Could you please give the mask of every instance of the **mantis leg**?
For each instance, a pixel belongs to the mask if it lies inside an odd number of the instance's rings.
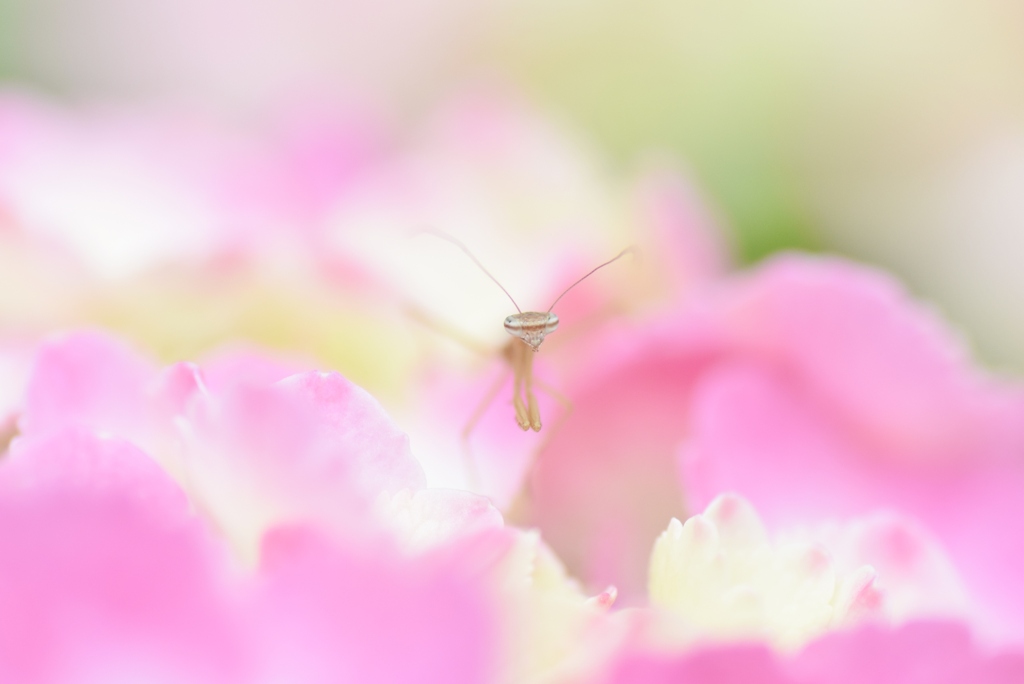
[[[532,505],[531,478],[538,456],[557,434],[562,426],[569,417],[573,409],[573,404],[565,395],[543,381],[535,379],[534,383],[538,389],[542,391],[561,405],[564,409],[555,421],[547,430],[543,440],[530,456],[530,461],[526,470],[526,478],[519,492],[504,512],[509,523],[527,526],[534,524],[531,511]]]
[[[524,385],[529,422],[529,427],[538,433],[542,426],[538,404],[533,389],[534,377],[533,379],[532,368],[533,352],[527,352],[527,356],[524,357]]]
[[[532,413],[536,411],[536,403],[531,391],[532,373],[532,356],[533,352],[526,344],[519,340],[513,340],[505,349],[505,355],[514,375],[513,400],[516,422],[523,431],[529,430],[533,426]]]
[[[18,436],[17,418],[12,416],[9,420],[0,424],[0,457],[6,452],[11,442],[14,438]]]
[[[463,428],[461,435],[463,454],[466,470],[472,489],[479,489],[480,481],[479,473],[472,450],[470,442],[470,436],[506,382],[511,371],[506,369],[499,376],[475,408],[468,421]]]

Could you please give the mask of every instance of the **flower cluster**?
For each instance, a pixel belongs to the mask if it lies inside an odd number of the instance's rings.
[[[195,130],[172,146],[139,124],[79,118],[11,100],[0,105],[0,238],[18,295],[0,297],[0,606],[0,680],[16,682],[422,682],[596,684],[627,682],[1016,682],[1024,671],[1024,388],[979,370],[941,320],[882,273],[835,258],[786,254],[744,271],[730,271],[723,241],[683,176],[660,165],[617,179],[550,124],[515,106],[473,97],[453,107],[414,145],[392,148],[361,133],[314,128],[307,143],[235,141]],[[545,427],[538,433],[519,431],[500,353],[481,361],[446,341],[446,334],[486,351],[501,320],[503,294],[448,244],[420,234],[439,224],[467,238],[515,294],[548,303],[618,246],[635,243],[642,258],[602,271],[557,303],[561,326],[536,354],[534,382]],[[517,280],[506,263],[529,263]]]

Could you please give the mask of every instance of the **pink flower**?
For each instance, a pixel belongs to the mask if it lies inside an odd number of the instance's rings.
[[[7,94],[0,96],[0,202],[6,223],[40,243],[53,245],[77,255],[93,273],[109,278],[130,276],[175,261],[199,262],[231,253],[272,249],[319,240],[327,214],[341,195],[379,157],[379,133],[347,113],[307,109],[284,116],[262,136],[245,135],[207,121],[149,111],[63,111],[28,98]]]
[[[392,516],[414,504],[420,514],[445,520],[454,515],[467,530],[500,525],[501,516],[480,497],[457,491],[426,491],[423,471],[410,452],[408,438],[391,421],[373,397],[335,373],[294,373],[292,364],[247,354],[223,356],[211,364],[212,385],[206,385],[203,370],[191,364],[178,364],[162,370],[117,340],[95,333],[78,333],[40,346],[19,428],[26,439],[47,436],[71,427],[131,440],[156,458],[186,488],[191,498],[248,556],[255,554],[264,531],[273,525],[310,519],[329,525],[338,533],[363,537],[374,519],[386,526],[399,523]],[[405,491],[416,496],[396,508],[386,502]],[[459,534],[459,525],[448,531]]]
[[[7,681],[32,682],[113,681],[266,682],[295,677],[310,682],[356,681],[483,682],[493,665],[495,629],[478,569],[461,562],[471,555],[446,552],[444,556],[412,559],[385,549],[352,553],[309,528],[271,534],[257,577],[241,576],[197,519],[189,513],[182,492],[141,452],[129,444],[72,432],[26,445],[22,439],[0,473],[0,543],[5,561],[1,570],[5,610],[0,618],[0,673]]]
[[[695,504],[725,488],[741,491],[776,526],[830,517],[848,517],[879,509],[899,511],[919,520],[939,538],[997,630],[1024,636],[1024,583],[1024,526],[1020,494],[1024,486],[1024,391],[989,379],[971,367],[965,355],[931,316],[908,307],[898,290],[883,278],[836,262],[804,265],[796,261],[780,261],[764,272],[756,285],[727,293],[721,319],[743,354],[757,359],[744,369],[721,369],[701,384],[695,395],[690,437],[683,455],[684,477]]]
[[[298,676],[304,681],[484,682],[491,676],[498,654],[493,573],[509,545],[496,512],[472,494],[423,490],[423,477],[404,438],[368,394],[335,374],[299,373],[280,383],[266,380],[284,372],[285,363],[253,360],[237,364],[220,361],[233,375],[207,390],[196,366],[177,365],[161,373],[120,342],[95,333],[81,333],[43,346],[29,385],[20,433],[0,467],[0,541],[6,561],[0,569],[6,606],[0,621],[0,672],[12,681],[57,682],[127,678],[164,681],[267,682]],[[244,568],[228,551],[227,540],[244,547],[249,540],[230,536],[240,530],[255,534],[257,569]],[[412,489],[414,501],[380,506],[380,498]],[[181,488],[146,451],[177,465]],[[414,536],[416,524],[433,523],[432,534]],[[419,519],[394,521],[388,516],[412,511]],[[230,507],[252,502],[258,510]]]
[[[240,681],[245,669],[247,647],[242,620],[231,592],[225,591],[227,565],[198,520],[189,514],[184,495],[143,452],[123,441],[100,439],[86,433],[71,431],[38,440],[17,439],[0,470],[0,554],[5,559],[0,570],[4,609],[0,618],[0,675],[4,680],[31,683],[127,679],[210,682]]]
[[[659,169],[624,184],[610,179],[588,150],[518,104],[478,94],[455,103],[411,148],[379,157],[365,138],[316,125],[277,145],[133,119],[81,119],[10,102],[0,105],[0,146],[10,153],[0,165],[1,239],[46,263],[74,254],[91,268],[69,268],[57,285],[30,259],[14,277],[48,281],[58,293],[39,310],[15,300],[13,321],[28,333],[0,351],[0,451],[0,547],[12,561],[0,569],[0,588],[11,610],[0,616],[0,676],[29,681],[162,677],[176,681],[644,682],[684,677],[700,681],[844,681],[843,677],[899,681],[915,664],[942,658],[942,673],[983,681],[1014,672],[1019,660],[981,650],[1023,636],[1024,390],[979,372],[941,324],[883,276],[837,259],[783,256],[738,276],[723,275],[727,259],[690,187],[677,174]],[[544,431],[523,433],[513,420],[506,383],[467,441],[488,498],[467,483],[461,432],[501,368],[464,359],[398,311],[434,318],[498,346],[510,302],[452,244],[413,235],[422,226],[460,232],[526,309],[544,309],[583,273],[633,242],[643,254],[581,284],[555,307],[563,325],[536,356],[535,379],[558,390],[541,400]],[[161,352],[180,359],[176,324],[201,349],[240,330],[220,318],[249,302],[252,328],[291,352],[274,354],[238,346],[166,367],[99,329],[48,338],[36,348],[30,374],[21,341],[58,320],[81,320],[75,297],[92,297],[89,316],[118,318],[99,303],[134,295],[125,320],[150,320]],[[81,229],[126,231],[137,209],[155,243],[81,240]],[[401,416],[396,422],[355,375],[380,376]],[[121,287],[90,295],[98,280],[90,270],[121,277]],[[75,193],[85,168],[95,167],[96,192]],[[182,265],[169,282],[150,268],[169,259]],[[337,352],[347,374],[313,370]],[[498,506],[514,521],[540,531],[506,526]]]
[[[642,327],[613,331],[577,348],[580,371],[565,392],[575,401],[574,412],[538,455],[530,483],[530,516],[568,565],[596,587],[612,582],[634,597],[642,584],[650,545],[667,520],[689,508],[700,509],[722,491],[736,491],[753,502],[773,531],[889,510],[907,516],[938,537],[977,604],[977,616],[1004,636],[1020,633],[1022,551],[1019,506],[1024,485],[1024,392],[987,378],[973,367],[935,317],[917,307],[886,277],[836,259],[780,257],[750,273],[721,283],[683,311]]]

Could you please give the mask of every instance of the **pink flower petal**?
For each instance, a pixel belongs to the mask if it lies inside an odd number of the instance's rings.
[[[922,622],[894,630],[871,627],[826,635],[792,658],[783,658],[760,646],[742,645],[711,648],[679,655],[627,652],[606,676],[595,679],[602,684],[674,684],[681,681],[690,684],[730,684],[734,683],[781,684],[864,684],[957,684],[964,682],[983,684],[1011,684],[1024,678],[1024,654],[1007,652],[992,656],[981,652],[971,643],[966,629],[954,623]]]
[[[237,385],[220,395],[204,395],[192,405],[189,417],[192,431],[185,448],[194,491],[217,518],[248,545],[255,543],[267,523],[310,518],[328,521],[337,528],[362,536],[372,529],[370,514],[375,500],[382,492],[394,494],[404,489],[419,490],[426,485],[422,470],[410,452],[408,437],[397,428],[372,396],[337,373],[312,372],[289,377],[270,386]]]
[[[678,301],[694,293],[696,289],[724,276],[729,260],[725,246],[704,201],[688,179],[667,169],[659,168],[640,178],[638,193],[643,213],[651,227],[651,235],[646,244],[642,244],[640,257],[645,271],[654,263],[656,270],[663,272],[668,282],[664,290]]]
[[[234,346],[220,349],[210,355],[204,357],[201,364],[203,378],[206,388],[213,393],[224,392],[237,385],[269,385],[292,375],[310,370],[315,367],[314,362],[292,356],[244,346]]]
[[[838,524],[833,520],[816,526],[809,536],[828,549],[838,568],[843,571],[868,568],[871,572],[863,574],[860,580],[872,579],[870,584],[852,583],[846,597],[857,603],[855,613],[869,608],[878,600],[879,617],[892,623],[903,623],[910,619],[937,618],[971,621],[977,612],[966,594],[962,581],[945,552],[943,545],[923,526],[906,516],[886,511]]]
[[[300,681],[312,684],[342,682],[472,683],[490,681],[496,636],[482,584],[457,565],[457,555],[403,557],[386,548],[359,555],[333,545],[309,529],[281,529],[267,536],[262,569],[266,581],[262,601],[262,626],[268,646],[265,667],[270,681]]]
[[[217,423],[207,422],[205,426],[216,430],[216,436],[225,441],[222,452],[229,458],[244,458],[248,468],[263,471],[267,476],[293,479],[297,488],[294,493],[299,497],[313,496],[316,491],[339,499],[338,485],[352,493],[359,491],[372,496],[382,491],[395,492],[405,488],[418,489],[425,485],[422,471],[410,452],[408,438],[391,420],[372,396],[337,373],[311,372],[293,376],[267,387],[240,387],[226,395],[216,410]]]
[[[672,326],[636,331],[634,339],[603,339],[598,349],[580,350],[590,358],[579,381],[565,390],[574,403],[571,415],[537,455],[530,481],[528,523],[540,526],[544,536],[575,574],[597,589],[613,583],[627,601],[645,592],[648,559],[651,547],[669,519],[686,517],[674,454],[687,429],[688,396],[704,368],[720,354],[717,342],[702,331]]]
[[[40,345],[26,394],[25,409],[20,422],[21,432],[28,437],[42,437],[73,428],[130,441],[143,449],[177,477],[183,476],[171,445],[177,438],[176,417],[182,415],[202,386],[201,372],[194,364],[179,363],[158,372],[156,365],[117,338],[95,330],[69,334]]]
[[[188,509],[188,502],[183,492],[150,457],[129,442],[113,439],[103,439],[77,429],[70,429],[55,435],[38,438],[22,437],[16,439],[0,470],[0,495],[13,496],[60,495],[68,491],[77,496],[87,492],[99,496],[107,495],[123,497],[173,517],[183,516]]]
[[[221,353],[211,361],[209,370],[184,362],[159,371],[116,339],[92,332],[70,335],[42,346],[30,385],[24,421],[26,439],[41,439],[70,428],[123,438],[148,451],[187,488],[196,505],[211,516],[244,552],[253,553],[266,525],[299,519],[315,519],[360,537],[372,537],[392,521],[373,517],[377,497],[405,492],[413,504],[405,513],[417,537],[444,540],[502,525],[500,514],[482,496],[426,491],[423,470],[410,452],[408,438],[391,420],[372,396],[336,373],[306,373],[287,377],[298,363],[245,350]]]
[[[731,646],[714,649],[702,650],[686,656],[662,656],[639,654],[625,657],[604,676],[596,678],[600,684],[676,684],[683,682],[690,684],[796,684],[792,679],[786,676],[770,650],[766,647],[752,646]]]
[[[863,682],[876,682],[880,684],[921,682],[946,683],[1010,684],[1024,678],[1024,655],[1017,653],[1005,653],[993,656],[986,654],[972,644],[968,629],[956,623],[922,622],[910,624],[897,630],[866,628],[849,633],[831,634],[812,644],[786,667],[795,681],[820,681],[832,684],[859,684]]]
[[[45,343],[40,346],[27,391],[25,408],[19,424],[22,433],[28,435],[46,435],[74,425],[129,438],[142,436],[149,427],[145,391],[147,383],[155,376],[156,367],[121,341],[98,332],[78,332]]]
[[[157,429],[167,430],[174,418],[185,414],[191,403],[204,389],[206,384],[203,372],[196,364],[188,362],[179,362],[163,369],[150,385],[149,400],[157,421]]]
[[[143,453],[129,445],[72,433],[21,445],[0,468],[0,604],[0,680],[14,682],[126,681],[186,681],[215,683],[240,680],[245,668],[244,631],[223,584],[224,565],[196,520],[187,515],[180,492]]]
[[[933,313],[912,302],[893,279],[880,273],[839,260],[788,256],[778,258],[724,291],[718,314],[740,355],[765,360],[789,376],[814,403],[846,423],[847,430],[892,458],[933,460],[962,457],[967,450],[974,456],[1024,452],[1024,392],[1004,390],[973,368],[965,350]]]
[[[504,519],[488,498],[463,490],[428,488],[417,491],[404,490],[393,496],[382,495],[378,500],[378,513],[382,514],[385,522],[395,529],[411,548],[429,548],[502,528]]]
[[[81,109],[72,115],[41,101],[9,94],[0,94],[0,197],[12,220],[31,235],[52,237],[97,272],[115,276],[132,274],[173,259],[199,260],[231,253],[248,253],[299,244],[318,258],[325,215],[360,175],[379,160],[382,143],[380,132],[347,111],[294,109],[261,136],[252,136],[193,117],[134,111],[130,108]]]

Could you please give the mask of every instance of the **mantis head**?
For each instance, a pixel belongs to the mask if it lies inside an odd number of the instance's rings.
[[[538,351],[541,344],[547,335],[557,330],[559,320],[556,314],[550,312],[523,312],[508,316],[504,321],[504,327],[509,334],[522,340],[531,347],[534,351]]]

